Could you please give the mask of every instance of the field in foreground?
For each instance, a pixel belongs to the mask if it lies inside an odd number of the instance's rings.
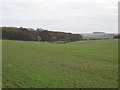
[[[118,42],[117,38],[116,40],[110,39],[112,40],[99,40],[83,41],[71,43],[63,44],[52,44],[36,42],[20,41],[3,40],[3,87],[7,88],[8,87],[12,87],[12,88],[16,87],[20,88],[54,88],[117,88],[118,84]]]

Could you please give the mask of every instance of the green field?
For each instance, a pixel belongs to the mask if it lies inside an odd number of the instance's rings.
[[[6,87],[13,88],[15,87],[20,88],[117,88],[118,86],[118,40],[116,39],[111,39],[107,40],[98,40],[82,41],[70,43],[62,44],[53,44],[37,42],[27,41],[20,41],[4,40],[2,41],[3,45],[3,52],[2,50],[3,57],[3,61],[2,59],[3,65],[3,81],[2,83],[4,88],[8,88]]]

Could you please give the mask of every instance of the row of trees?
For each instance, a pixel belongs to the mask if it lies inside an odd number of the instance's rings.
[[[20,27],[21,28],[11,27],[1,27],[2,29],[2,39],[16,40],[31,41],[45,41],[49,42],[60,41],[65,41],[70,42],[75,41],[82,40],[82,36],[79,34],[66,33],[62,32],[56,32],[45,30],[41,29],[43,30],[37,29],[38,30],[24,28]]]
[[[120,34],[116,35],[112,38],[116,39],[114,38],[119,38],[120,40]]]

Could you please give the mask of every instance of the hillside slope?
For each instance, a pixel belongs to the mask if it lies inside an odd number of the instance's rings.
[[[3,87],[15,88],[13,87],[21,88],[69,88],[116,88],[118,84],[118,40],[114,40],[113,39],[109,40],[104,40],[86,41],[76,42],[64,44],[52,44],[36,42],[25,41],[21,41],[3,40]]]

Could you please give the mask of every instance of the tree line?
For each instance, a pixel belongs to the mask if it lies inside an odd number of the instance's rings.
[[[19,28],[15,27],[1,27],[2,29],[1,28],[2,32],[2,39],[12,40],[16,40],[31,41],[44,41],[48,42],[63,41],[70,42],[82,40],[82,36],[80,34],[76,34],[61,32],[50,31],[42,29],[39,29],[35,30],[30,28],[26,28],[20,27]]]

